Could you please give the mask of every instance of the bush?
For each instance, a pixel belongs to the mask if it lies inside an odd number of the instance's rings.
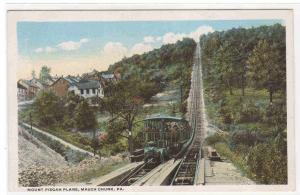
[[[97,127],[97,123],[94,112],[89,106],[88,102],[85,100],[83,101],[82,101],[76,106],[75,113],[75,117],[74,119],[76,127],[78,130],[87,131],[93,129],[94,129]]]
[[[255,176],[254,176],[256,180],[262,183],[267,184],[287,184],[287,156],[283,155],[277,148],[278,148],[277,144],[273,143],[265,144],[259,144],[255,146],[254,146],[250,152],[248,159],[248,164],[250,168],[251,172],[253,172]]]
[[[223,123],[227,125],[231,124],[232,122],[233,124],[233,116],[232,109],[227,105],[226,101],[222,101],[219,109],[219,112],[222,123]]]
[[[64,113],[64,108],[63,101],[57,96],[52,92],[46,92],[42,91],[44,92],[39,93],[36,98],[32,106],[33,106],[33,115],[34,119],[38,122],[39,125],[44,126],[50,126],[54,125],[63,121]]]
[[[286,102],[282,101],[278,102],[274,102],[274,103],[269,105],[267,108],[263,118],[264,118],[264,122],[265,122],[270,125],[275,126],[280,129],[284,129],[286,128],[287,114]]]
[[[257,130],[244,130],[240,131],[236,131],[232,133],[230,141],[231,145],[235,148],[235,146],[242,144],[248,146],[254,146],[254,145],[263,141],[265,141],[264,140],[261,135]]]
[[[220,142],[224,142],[225,140],[224,136],[217,134],[213,134],[215,135],[212,135],[206,138],[206,143],[209,145],[215,145],[215,144]]]
[[[256,106],[251,100],[250,102],[242,104],[241,109],[239,113],[239,117],[238,121],[241,123],[243,123],[258,122],[262,117],[262,115],[260,110],[258,106]]]
[[[75,123],[73,119],[68,115],[65,115],[63,120],[63,124],[62,125],[64,129],[68,129],[68,130],[72,129],[75,125]]]

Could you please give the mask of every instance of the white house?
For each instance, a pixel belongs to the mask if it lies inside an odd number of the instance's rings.
[[[78,89],[77,94],[79,93],[79,95],[85,98],[98,97],[104,97],[103,87],[102,89],[100,82],[95,80],[88,80],[86,81],[80,81],[77,85]]]
[[[96,80],[82,79],[72,76],[68,76],[66,77],[62,77],[56,81],[50,86],[50,90],[54,91],[57,95],[62,96],[64,96],[68,94],[68,92],[72,92],[75,94],[84,98],[101,97],[105,96],[104,95],[103,88],[99,81]]]
[[[70,82],[68,83],[70,84],[68,90],[69,91],[73,91],[75,94],[85,98],[100,97],[104,97],[104,94],[103,89],[99,81],[93,80],[87,80],[83,79],[79,81],[78,80],[77,78],[73,77],[66,77],[65,79]]]

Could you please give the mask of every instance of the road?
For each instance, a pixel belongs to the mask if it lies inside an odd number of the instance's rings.
[[[18,110],[20,110],[24,109],[33,104],[34,100],[27,100],[29,101],[24,101],[18,102]]]
[[[31,127],[33,128],[31,129],[37,132],[41,133],[51,138],[52,139],[57,141],[73,150],[78,151],[80,152],[89,154],[90,156],[94,156],[94,154],[93,153],[80,148],[68,142],[67,142],[60,138],[55,136],[54,135],[44,131],[35,127]],[[26,123],[21,123],[25,126],[29,128],[30,128],[30,125]]]

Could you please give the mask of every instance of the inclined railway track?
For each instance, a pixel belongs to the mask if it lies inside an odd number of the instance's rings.
[[[200,107],[203,106],[203,97],[201,97],[202,89],[202,78],[200,54],[200,48],[198,44],[194,56],[194,64],[191,79],[191,86],[188,103],[188,113],[187,117],[193,132],[192,136],[192,140],[191,144],[188,149],[175,172],[173,179],[171,181],[171,185],[195,185],[196,180],[199,173],[199,161],[202,156],[201,149],[203,137],[203,109]],[[123,178],[118,184],[118,186],[125,186],[134,185],[134,183],[143,178],[148,173],[152,170],[158,166],[154,166],[153,160],[148,160],[150,161],[144,163],[140,166],[136,168]]]
[[[136,182],[137,181],[141,178],[143,177],[153,169],[156,167],[153,163],[153,161],[155,160],[151,159],[144,163],[140,166],[139,166],[133,170],[120,181],[117,186],[129,186]]]
[[[188,116],[193,133],[193,140],[188,150],[184,156],[172,180],[171,185],[194,185],[197,177],[199,173],[198,165],[201,158],[201,150],[203,135],[203,125],[202,119],[203,121],[203,116],[201,112],[204,112],[200,108],[203,104],[201,96],[202,90],[201,92],[202,86],[202,78],[200,54],[200,47],[198,43],[195,53],[194,58],[194,64],[192,74],[191,84],[191,88],[189,96],[190,97],[189,101]]]

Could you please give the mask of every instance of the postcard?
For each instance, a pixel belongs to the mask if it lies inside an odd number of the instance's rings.
[[[11,10],[7,11],[8,93],[8,130],[9,190],[27,192],[71,192],[186,191],[290,191],[295,189],[294,135],[293,46],[293,10],[227,10],[223,9],[207,10],[116,9],[82,10],[50,10]]]

